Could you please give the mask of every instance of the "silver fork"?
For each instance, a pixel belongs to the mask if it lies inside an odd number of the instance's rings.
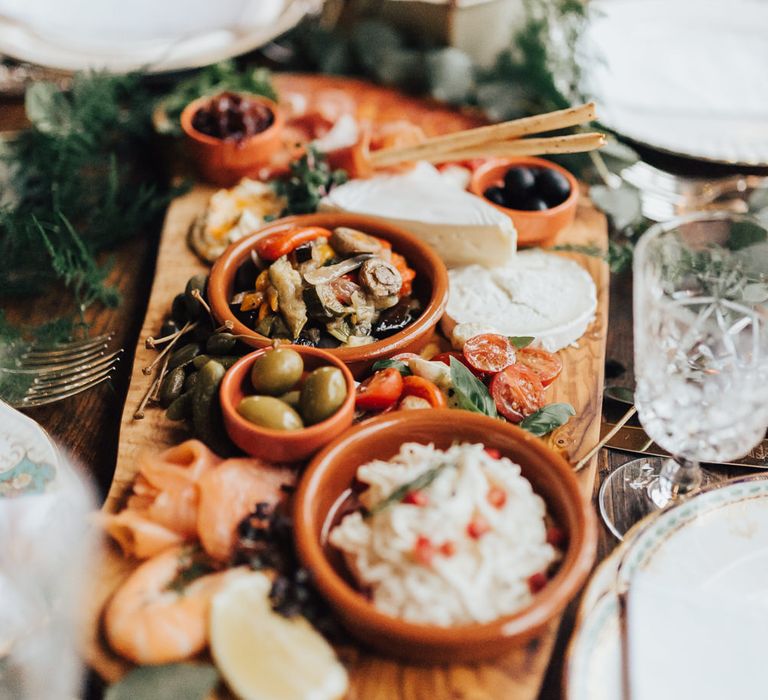
[[[0,365],[0,397],[15,408],[28,408],[41,406],[65,399],[92,388],[110,377],[120,360],[123,349],[108,353],[108,346],[113,334],[109,333],[88,339],[59,344],[45,348],[30,346],[16,348],[11,357],[5,360],[5,365]]]

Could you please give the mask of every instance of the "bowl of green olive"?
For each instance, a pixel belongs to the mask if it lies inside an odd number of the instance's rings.
[[[227,371],[220,388],[220,399],[224,426],[231,440],[249,455],[274,462],[294,462],[306,459],[349,427],[354,417],[355,382],[349,370],[342,362],[326,351],[306,346],[282,345],[259,350],[244,356]]]

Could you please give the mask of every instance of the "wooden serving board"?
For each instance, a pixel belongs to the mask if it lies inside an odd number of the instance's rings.
[[[186,238],[190,222],[204,210],[213,189],[198,185],[170,205],[163,228],[153,286],[136,352],[129,389],[122,417],[117,463],[114,478],[103,510],[114,513],[122,507],[136,474],[137,455],[145,449],[158,451],[191,437],[185,429],[165,419],[163,410],[148,408],[143,419],[135,420],[133,415],[151,380],[141,372],[152,360],[156,352],[145,348],[143,339],[158,332],[172,301],[192,275],[207,268],[187,247]],[[351,645],[338,650],[351,675],[349,698],[359,700],[441,698],[487,700],[506,698],[525,700],[536,698],[553,649],[558,621],[553,622],[542,636],[522,648],[488,663],[428,667],[395,662]],[[591,274],[598,289],[598,308],[595,320],[577,345],[560,352],[565,369],[548,392],[548,401],[570,401],[577,415],[547,439],[574,464],[599,440],[608,307],[608,268],[598,257],[574,256]],[[321,89],[356,91],[367,114],[380,107],[389,118],[414,118],[411,113],[428,116],[427,132],[434,133],[464,128],[477,122],[476,116],[467,117],[402,96],[389,90],[339,78],[278,76],[278,90],[310,91]],[[130,666],[109,649],[101,631],[101,612],[106,601],[136,564],[122,557],[116,546],[108,542],[104,548],[98,576],[90,596],[85,645],[86,661],[108,682],[119,678]],[[562,234],[557,243],[608,245],[605,218],[583,197],[573,226]],[[595,472],[595,460],[579,474],[585,499],[590,498]]]

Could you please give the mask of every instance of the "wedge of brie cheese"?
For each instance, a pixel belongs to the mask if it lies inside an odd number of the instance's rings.
[[[577,263],[563,256],[538,250],[528,250],[519,253],[503,267],[486,269],[478,265],[471,265],[449,270],[449,297],[446,314],[442,322],[444,331],[456,348],[461,348],[466,340],[481,333],[491,332],[514,336],[531,336],[536,339],[535,345],[554,352],[573,343],[581,337],[594,317],[597,304],[596,287],[589,273]]]
[[[418,163],[411,171],[402,174],[382,175],[367,179],[353,180],[332,190],[328,196],[321,201],[320,210],[364,214],[386,221],[407,230],[434,248],[448,267],[473,264],[489,267],[503,265],[513,257],[516,249],[516,233],[511,220],[484,200],[462,189],[448,177],[444,176],[428,163]]]

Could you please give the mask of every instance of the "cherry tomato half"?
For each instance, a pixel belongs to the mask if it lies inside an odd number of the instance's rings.
[[[516,356],[516,350],[510,339],[503,335],[487,333],[476,336],[466,341],[463,348],[463,354],[470,366],[481,372],[493,374],[499,372],[515,362]]]
[[[402,397],[413,396],[424,399],[434,408],[445,408],[447,405],[447,400],[445,396],[436,384],[422,377],[411,375],[403,378],[403,384]]]
[[[499,413],[510,421],[517,423],[541,408],[544,400],[543,393],[543,386],[537,375],[525,367],[513,365],[496,374],[490,385],[490,391]]]
[[[357,387],[355,403],[357,409],[365,411],[379,411],[392,407],[399,399],[403,390],[403,378],[397,369],[390,367],[376,372]]]
[[[555,380],[562,370],[563,366],[561,359],[555,354],[542,349],[526,347],[522,349],[518,350],[516,364],[526,367],[535,373],[539,378],[543,386],[547,386]]]

